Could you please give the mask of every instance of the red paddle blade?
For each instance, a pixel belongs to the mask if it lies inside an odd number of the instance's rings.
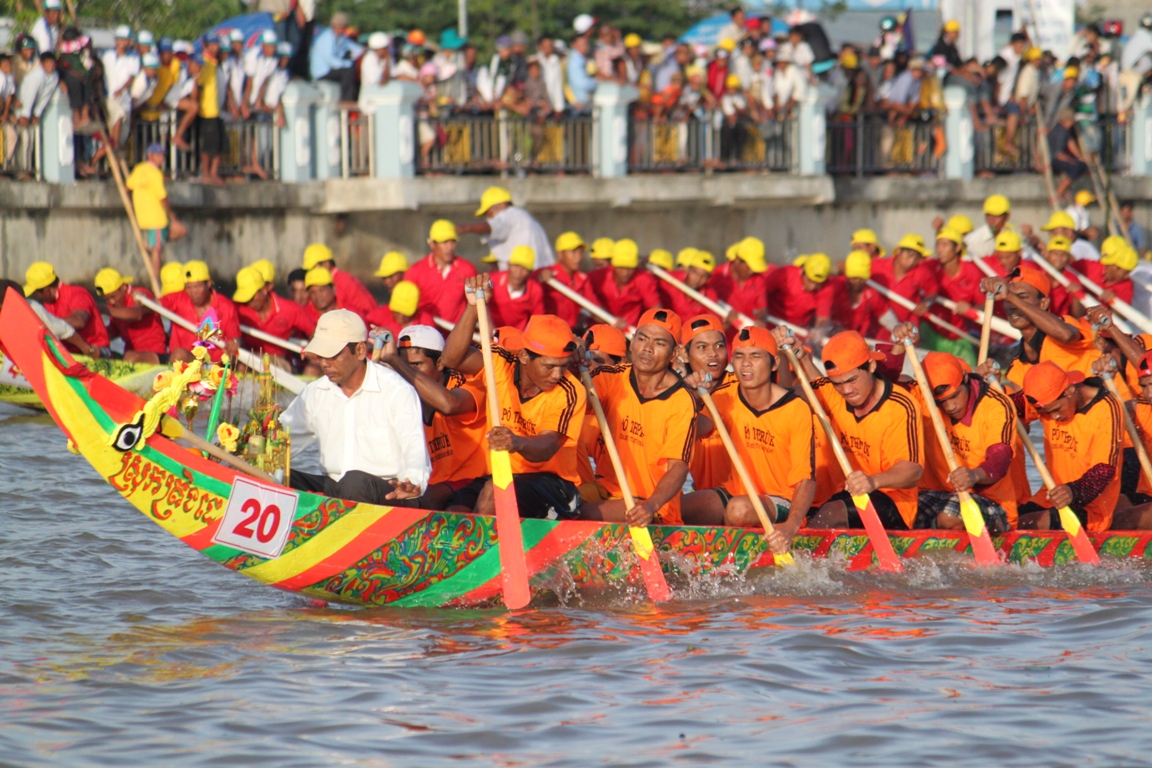
[[[510,609],[515,610],[527,606],[531,598],[531,594],[522,537],[521,524],[510,465],[509,454],[505,451],[491,451],[492,478],[496,513],[496,523],[501,569],[504,603]]]
[[[670,599],[671,594],[668,586],[648,530],[643,527],[630,527],[630,532],[637,557],[639,569],[643,577],[649,598],[654,602],[662,602]]]
[[[969,497],[962,497],[960,504],[961,517],[969,536],[975,560],[982,566],[998,565],[1000,560],[989,535],[981,512],[973,500]]]
[[[903,572],[902,564],[893,549],[887,534],[871,501],[867,495],[853,496],[853,500],[870,539],[877,557],[879,570],[893,572]]]
[[[1071,509],[1065,507],[1058,510],[1062,526],[1066,532],[1069,540],[1077,557],[1081,562],[1092,565],[1098,565],[1100,561],[1097,553],[1082,527],[1079,519]]]

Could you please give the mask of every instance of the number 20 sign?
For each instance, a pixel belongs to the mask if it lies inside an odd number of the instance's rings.
[[[212,541],[270,559],[276,559],[283,549],[294,520],[298,496],[293,492],[270,487],[238,475],[234,480],[224,515]]]

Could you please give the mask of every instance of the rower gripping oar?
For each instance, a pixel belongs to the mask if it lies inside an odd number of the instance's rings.
[[[1105,387],[1116,399],[1120,405],[1126,429],[1132,442],[1143,474],[1146,480],[1152,485],[1152,464],[1136,424],[1123,399],[1114,378],[1115,372],[1115,362],[1108,356],[1108,365],[1101,374]]]
[[[638,563],[649,597],[655,602],[667,601],[671,595],[651,538],[648,528],[640,526],[628,526],[634,550],[638,556]],[[617,446],[601,402],[586,366],[581,365],[580,369],[581,379],[588,392],[588,397],[596,416],[606,449],[621,489],[626,509],[632,509],[636,504],[625,474]]]
[[[978,357],[978,364],[981,364],[988,358],[992,326],[992,322],[995,300],[995,293],[988,292],[985,298],[983,318],[981,325],[981,333]]]
[[[515,610],[527,606],[531,598],[518,504],[508,451],[489,449],[496,514],[497,541],[500,557],[504,604],[510,609]],[[490,430],[502,425],[491,342],[491,328],[483,290],[475,293],[489,413]]]
[[[865,494],[851,496],[871,542],[881,570],[896,572],[902,572],[903,568],[892,547],[889,537],[869,496]],[[817,418],[824,430],[839,464],[846,477],[854,471],[826,412],[816,395],[803,369],[790,344],[786,344],[779,347],[786,355]]]
[[[724,302],[714,300],[687,285],[657,265],[649,263],[648,268],[656,277],[675,288],[724,320],[733,312],[734,308]],[[769,314],[766,318],[768,322],[774,325],[786,327],[794,334],[802,336],[808,336],[808,330],[785,320]],[[747,326],[762,325],[753,318],[742,312],[736,311],[736,328],[742,328]]]
[[[959,466],[951,441],[935,400],[931,385],[928,381],[922,364],[918,357],[913,340],[910,336],[903,341],[908,361],[911,365],[933,425],[937,440],[943,450],[950,472],[954,472]],[[960,507],[961,518],[969,537],[975,559],[980,564],[985,566],[998,565],[1000,561],[990,537],[981,511],[969,493],[965,491],[957,491]]]
[[[1062,527],[1066,533],[1075,553],[1080,561],[1088,564],[1099,565],[1099,557],[1075,513],[1069,507],[1060,507],[1058,513]],[[1017,420],[1017,431],[1025,448],[1029,453],[1046,488],[1050,491],[1057,485],[1022,421]],[[987,377],[988,384],[1003,395],[1004,391],[998,377],[998,372]]]
[[[736,448],[731,436],[711,395],[706,386],[702,386],[697,389],[708,410],[718,433],[745,489],[764,530],[766,539],[775,529],[767,513],[752,477]],[[774,563],[780,565],[794,565],[794,558],[790,551],[774,555]]]

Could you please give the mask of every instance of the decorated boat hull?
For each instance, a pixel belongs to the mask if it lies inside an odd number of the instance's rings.
[[[270,586],[324,600],[363,605],[426,606],[469,606],[495,603],[500,595],[499,555],[493,517],[363,504],[267,486],[201,456],[157,432],[128,451],[113,445],[123,425],[131,423],[145,401],[75,361],[41,325],[23,301],[6,300],[0,315],[0,340],[78,453],[144,516],[212,561]],[[582,521],[523,520],[523,539],[534,593],[611,589],[639,583],[626,526]],[[650,533],[673,586],[694,573],[748,574],[775,565],[759,531],[719,527],[653,526]],[[1053,566],[1076,561],[1063,532],[1013,532],[994,541],[1006,561]],[[819,558],[840,556],[853,568],[868,568],[875,559],[866,533],[855,530],[801,530],[794,550]],[[945,550],[970,556],[969,540],[964,532],[916,531],[891,535],[894,550],[905,559]],[[1106,556],[1152,559],[1152,532],[1115,532],[1092,534],[1094,545]]]
[[[95,359],[77,355],[76,360],[92,371],[105,377],[132,393],[145,397],[150,393],[155,375],[167,367],[145,363],[134,363],[111,359]],[[14,361],[0,353],[0,402],[12,405],[43,410],[45,405]]]

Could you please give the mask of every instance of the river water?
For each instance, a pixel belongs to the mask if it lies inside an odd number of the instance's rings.
[[[66,449],[64,437],[47,418],[0,406],[0,766],[247,766],[424,766],[458,762],[517,766],[714,764],[779,765],[1148,765],[1152,751],[1152,571],[1134,562],[1052,569],[1007,566],[980,573],[960,558],[914,562],[903,576],[847,573],[840,564],[807,562],[760,578],[693,583],[660,608],[625,594],[598,605],[573,600],[512,615],[499,611],[328,608],[267,588],[210,563],[148,522]]]

